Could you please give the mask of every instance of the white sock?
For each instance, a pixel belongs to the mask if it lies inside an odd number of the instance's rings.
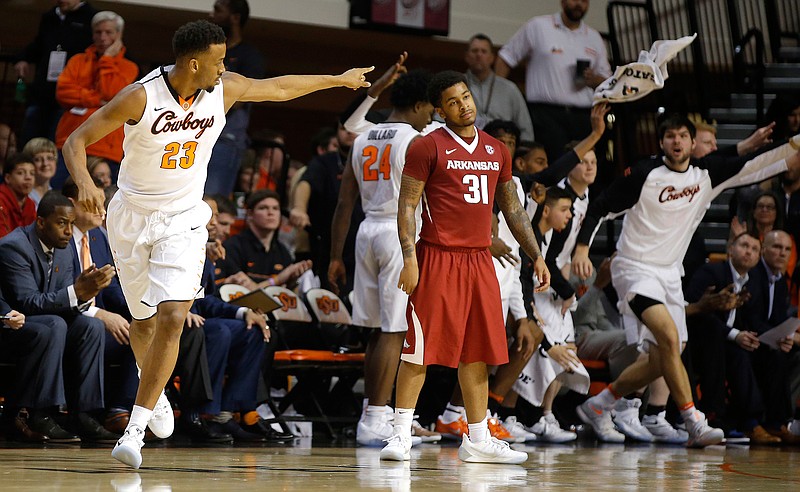
[[[552,414],[552,410],[543,410],[543,416],[553,415]]]
[[[700,421],[702,418],[702,414],[696,410],[696,408],[693,403],[691,406],[680,411],[680,414],[685,423],[691,422],[695,423]]]
[[[457,421],[463,414],[465,410],[463,406],[458,406],[448,403],[444,412],[441,417],[442,423],[451,423]]]
[[[490,436],[488,426],[487,420],[485,417],[483,420],[477,423],[468,423],[469,433],[469,438],[472,443],[480,443],[488,440]]]
[[[153,411],[144,407],[134,405],[131,413],[129,422],[126,430],[135,425],[136,426],[143,430],[145,429],[151,417],[152,417]]]
[[[364,413],[365,416],[364,421],[367,426],[375,426],[381,423],[386,413],[386,410],[385,406],[380,406],[368,405]]]
[[[395,408],[393,433],[402,436],[410,438],[411,436],[411,426],[413,421],[415,409],[399,408]]]

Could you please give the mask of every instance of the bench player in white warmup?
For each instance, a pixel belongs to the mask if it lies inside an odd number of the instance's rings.
[[[212,148],[225,124],[225,113],[237,102],[285,101],[319,90],[341,86],[354,89],[368,85],[363,75],[372,69],[352,69],[341,75],[286,76],[260,80],[250,79],[225,70],[223,62],[226,53],[225,36],[221,28],[206,21],[194,21],[180,27],[173,36],[174,65],[158,68],[137,82],[127,87],[91,117],[68,138],[63,150],[67,166],[79,189],[79,203],[89,211],[103,212],[104,194],[94,184],[87,170],[85,148],[112,131],[125,125],[124,153],[119,176],[119,191],[109,205],[108,216],[109,239],[124,294],[134,320],[131,324],[131,344],[141,371],[139,389],[127,429],[111,453],[113,457],[135,468],[141,465],[144,430],[147,424],[158,437],[169,437],[174,427],[172,412],[163,390],[175,365],[182,328],[192,301],[202,293],[200,282],[205,257],[206,227],[211,211],[202,199]]]

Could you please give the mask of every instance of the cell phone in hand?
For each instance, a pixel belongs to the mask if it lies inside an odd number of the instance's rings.
[[[580,83],[585,82],[584,77],[584,71],[590,67],[591,60],[585,59],[576,59],[576,65],[575,80]]]

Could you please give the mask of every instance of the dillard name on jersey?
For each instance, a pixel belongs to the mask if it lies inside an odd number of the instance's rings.
[[[206,118],[199,118],[195,119],[193,112],[188,113],[183,119],[179,119],[173,111],[165,111],[155,120],[151,128],[152,134],[156,135],[160,133],[175,132],[190,129],[194,130],[199,128],[199,132],[195,136],[195,138],[200,138],[207,128],[213,127],[214,121],[214,117]]]
[[[386,140],[394,138],[397,132],[397,129],[380,129],[376,130],[370,130],[368,136],[368,140]]]
[[[500,171],[500,164],[496,161],[474,161],[452,160],[448,159],[446,169],[448,170],[452,169],[457,170],[480,171]]]
[[[690,203],[694,197],[700,190],[700,184],[695,184],[697,185],[689,186],[679,191],[671,185],[664,188],[659,195],[659,202],[663,203],[677,200],[688,197]]]

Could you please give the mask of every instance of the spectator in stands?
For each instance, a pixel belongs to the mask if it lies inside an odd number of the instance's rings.
[[[465,75],[478,111],[476,126],[482,128],[489,122],[493,120],[512,120],[520,130],[521,138],[528,140],[534,140],[534,135],[530,115],[525,104],[525,100],[515,83],[495,74],[493,68],[495,57],[492,41],[487,35],[478,33],[472,36],[468,42],[465,58],[468,69]]]
[[[290,220],[293,226],[303,229],[308,228],[310,246],[314,272],[319,277],[323,287],[328,286],[327,273],[329,261],[331,237],[331,225],[338,198],[340,184],[345,163],[356,134],[346,130],[340,121],[337,130],[338,151],[314,157],[310,162],[297,187],[290,215]],[[353,255],[356,231],[364,215],[357,201],[345,247],[344,258],[348,279],[352,279],[355,261]],[[350,291],[352,284],[343,290]]]
[[[234,189],[236,176],[244,153],[249,143],[247,132],[249,124],[251,107],[251,103],[237,103],[227,111],[225,127],[215,145],[208,168],[208,177],[205,188],[206,193],[229,196]],[[243,41],[243,29],[249,18],[250,9],[247,0],[216,0],[209,16],[211,22],[221,27],[226,37],[226,53],[224,61],[226,70],[251,78],[260,79],[266,76],[264,59],[260,51],[253,45]]]
[[[217,266],[220,270],[220,281],[226,283],[235,283],[252,290],[272,285],[285,285],[293,283],[299,276],[311,267],[311,261],[303,261],[295,263],[286,247],[278,241],[277,231],[280,225],[280,206],[278,194],[271,190],[259,190],[249,195],[246,200],[247,214],[247,226],[241,234],[229,238],[224,244],[227,256],[218,262]]]
[[[34,137],[45,137],[55,142],[56,127],[63,111],[56,101],[56,81],[66,64],[68,59],[87,48],[92,42],[92,33],[91,20],[97,11],[87,2],[80,0],[58,0],[56,6],[42,15],[35,38],[25,49],[14,66],[16,76],[27,80],[32,75],[33,82],[28,93],[28,105],[20,134],[20,142],[22,146]],[[31,73],[31,64],[35,64],[35,75]]]
[[[57,157],[58,152],[54,143],[46,138],[36,137],[27,142],[23,148],[23,152],[31,154],[35,168],[35,174],[34,185],[29,196],[37,206],[42,196],[52,189],[51,180],[56,173]]]
[[[0,168],[2,168],[9,157],[16,153],[16,136],[10,126],[4,123],[0,123]]]
[[[7,440],[35,443],[69,443],[80,441],[77,437],[58,426],[50,415],[51,407],[65,404],[62,364],[67,330],[66,323],[60,317],[51,315],[26,316],[10,307],[0,297],[0,314],[7,316],[0,331],[0,358],[16,363],[16,369],[5,400],[2,428]]]
[[[33,157],[25,152],[16,154],[7,160],[4,169],[4,181],[0,186],[0,237],[5,236],[18,227],[28,225],[34,222],[36,217],[36,205],[29,197],[35,183],[35,167],[33,163]]]
[[[92,19],[93,44],[82,53],[77,54],[71,58],[58,79],[56,97],[59,103],[66,110],[59,122],[56,132],[56,144],[60,150],[69,135],[95,112],[109,101],[125,87],[135,81],[138,74],[138,68],[136,64],[125,58],[126,49],[123,42],[124,19],[112,11],[103,11],[96,14]],[[86,148],[87,154],[104,158],[109,164],[115,181],[123,154],[122,142],[124,137],[124,129],[120,127]],[[54,185],[58,188],[67,177],[68,173],[62,161]]]
[[[493,136],[505,144],[512,156],[515,155],[517,145],[520,141],[521,129],[515,122],[507,120],[492,120],[485,123],[483,130],[488,134]]]
[[[771,121],[775,123],[774,134],[774,138],[778,141],[790,138],[800,132],[800,97],[794,94],[784,94],[778,96],[771,104],[766,115],[766,120]]]
[[[108,409],[106,422],[112,421],[120,423],[120,414],[129,414],[133,406],[138,386],[138,378],[135,358],[130,346],[129,324],[131,316],[123,295],[119,281],[115,276],[111,281],[93,300],[92,306],[81,314],[101,320],[106,330],[105,343],[105,360],[107,370],[112,363],[119,366],[112,384],[105,384],[110,390],[106,400]],[[69,250],[72,254],[74,278],[92,265],[99,267],[107,265],[113,266],[113,259],[106,235],[100,228],[104,215],[87,212],[77,204],[78,190],[73,180],[68,178],[61,191],[73,203],[75,216]],[[112,431],[121,434],[124,430],[124,426],[117,425]]]
[[[281,191],[279,187],[281,182],[284,163],[286,155],[284,147],[285,143],[285,138],[281,133],[267,129],[262,129],[253,133],[252,140],[252,147],[255,152],[255,160],[257,165],[258,173],[256,179],[255,189],[267,189],[278,192]]]
[[[112,186],[114,183],[110,166],[106,160],[100,157],[94,156],[87,156],[87,167],[89,172],[96,184],[105,190]]]
[[[507,77],[511,69],[527,60],[526,79],[526,96],[535,134],[539,141],[545,145],[550,160],[555,160],[569,141],[582,139],[590,131],[589,120],[594,88],[611,75],[605,44],[598,32],[581,21],[589,8],[589,0],[561,0],[561,13],[533,18],[517,31],[499,53],[495,68],[498,77]]]
[[[235,204],[227,198],[218,195],[213,197],[218,209],[218,215],[216,221],[216,238],[223,243],[231,236],[231,228],[237,218],[237,210]]]
[[[733,239],[729,245],[727,261],[706,264],[697,271],[687,288],[687,301],[696,302],[708,289],[717,292],[724,291],[731,296],[730,308],[721,311],[697,313],[687,318],[692,365],[699,380],[702,397],[697,405],[709,416],[709,421],[718,424],[729,436],[732,428],[740,429],[746,432],[754,444],[775,444],[781,440],[769,434],[761,425],[760,418],[764,411],[763,402],[754,374],[749,353],[759,346],[757,335],[748,324],[744,302],[749,298],[750,272],[761,259],[761,243],[752,233],[744,232]],[[726,399],[730,390],[730,407],[734,415],[728,415]]]
[[[60,316],[67,323],[66,342],[63,362],[67,404],[71,415],[71,427],[87,442],[115,442],[120,436],[109,432],[95,419],[104,408],[103,388],[104,376],[103,369],[104,325],[100,320],[81,315],[103,288],[109,285],[115,271],[110,264],[99,268],[91,266],[74,278],[72,256],[67,249],[70,240],[75,216],[72,201],[60,194],[51,191],[43,197],[37,212],[36,223],[19,228],[0,240],[0,268],[4,273],[0,279],[0,285],[8,303],[14,308],[28,316],[47,314]]]
[[[235,191],[240,193],[247,194],[257,189],[257,184],[259,180],[259,167],[256,161],[256,152],[249,148],[244,154],[238,171]]]

